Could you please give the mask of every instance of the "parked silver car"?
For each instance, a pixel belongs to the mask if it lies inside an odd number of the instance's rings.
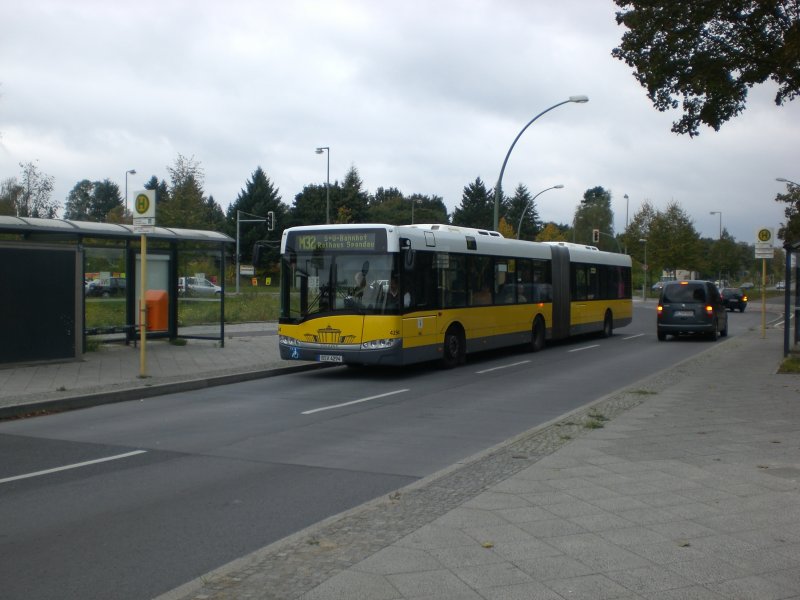
[[[180,296],[195,297],[212,297],[222,293],[221,287],[204,278],[190,277],[181,277],[178,281],[178,292]]]

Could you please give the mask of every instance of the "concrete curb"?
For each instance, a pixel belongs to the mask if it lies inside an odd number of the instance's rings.
[[[282,367],[166,383],[133,387],[107,392],[102,392],[70,397],[0,407],[0,420],[86,408],[108,404],[144,399],[174,393],[196,390],[307,371],[330,367],[328,365],[312,363],[287,367]]]

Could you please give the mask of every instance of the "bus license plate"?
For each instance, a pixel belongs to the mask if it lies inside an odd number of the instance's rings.
[[[319,355],[319,362],[327,362],[342,363],[343,359],[342,355]]]
[[[678,310],[680,311],[675,311],[674,316],[679,317],[690,317],[694,316],[694,312],[692,311],[682,311]]]

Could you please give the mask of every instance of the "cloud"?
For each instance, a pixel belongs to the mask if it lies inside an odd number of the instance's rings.
[[[645,199],[660,207],[678,200],[704,236],[717,236],[719,219],[708,211],[723,210],[723,226],[742,241],[751,241],[754,225],[778,226],[783,208],[772,200],[784,187],[773,180],[777,175],[796,180],[797,105],[775,108],[769,86],[753,90],[747,112],[716,133],[708,129],[692,140],[669,133],[676,115],[655,112],[628,67],[610,56],[623,31],[615,24],[613,2],[490,0],[391,3],[353,0],[280,2],[230,1],[225,3],[145,0],[134,5],[86,0],[32,0],[22,5],[0,7],[5,32],[0,42],[0,178],[19,175],[18,163],[38,159],[41,170],[56,177],[55,197],[63,201],[77,181],[111,179],[123,188],[126,169],[137,169],[128,186],[136,190],[153,175],[163,179],[179,153],[199,160],[206,174],[205,191],[224,207],[234,200],[257,166],[262,166],[288,205],[304,185],[325,182],[327,156],[314,154],[316,146],[330,146],[331,180],[340,180],[351,166],[357,167],[368,191],[394,186],[405,192],[442,196],[451,212],[460,202],[463,188],[479,176],[493,187],[508,148],[522,127],[536,114],[576,93],[590,96],[588,105],[566,104],[541,117],[522,135],[509,160],[503,183],[507,190],[523,182],[533,193],[560,182],[567,187],[544,194],[536,201],[542,219],[568,223],[585,189],[600,185],[612,191],[618,231]]]

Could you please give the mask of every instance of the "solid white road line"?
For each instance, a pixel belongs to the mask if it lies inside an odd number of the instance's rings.
[[[643,333],[639,333],[641,334],[632,335],[627,337],[621,338],[624,340],[628,340],[633,339],[644,336],[645,334]]]
[[[393,391],[378,395],[360,399],[344,403],[319,408],[302,412],[301,415],[307,415],[328,410],[344,407],[373,400],[382,398],[393,395],[410,391],[409,389],[402,389]]]
[[[2,479],[0,479],[0,484],[49,474],[101,463],[125,458],[141,454],[148,452],[144,450],[139,450],[117,455],[83,462],[30,473]]]
[[[478,374],[482,374],[498,370],[513,367],[532,362],[529,360],[525,360],[519,362],[487,369],[475,372]]]

